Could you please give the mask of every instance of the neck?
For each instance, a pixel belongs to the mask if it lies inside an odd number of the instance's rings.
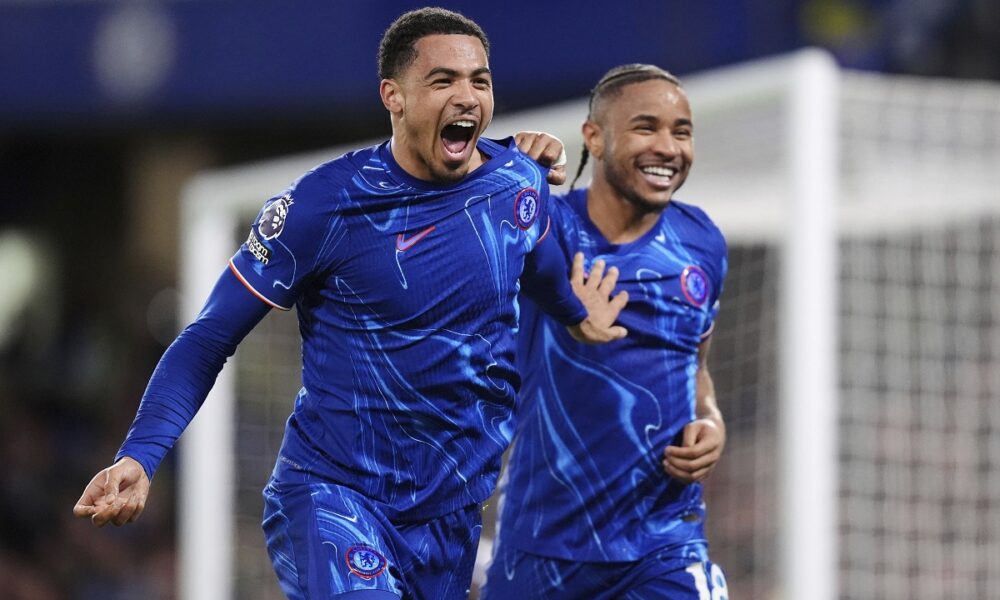
[[[605,179],[595,177],[587,192],[587,210],[589,218],[605,238],[612,244],[624,244],[634,242],[652,229],[657,223],[665,205],[661,207],[651,207],[642,205],[621,195]]]
[[[435,179],[434,175],[430,170],[429,165],[424,162],[420,158],[405,141],[405,136],[398,133],[394,133],[390,140],[389,149],[395,161],[403,171],[414,178],[426,181],[432,181]]]

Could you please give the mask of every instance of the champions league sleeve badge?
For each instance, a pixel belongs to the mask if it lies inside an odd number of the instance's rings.
[[[680,281],[681,289],[684,296],[690,303],[699,308],[704,305],[709,296],[710,284],[707,274],[699,267],[695,265],[689,265],[682,271]]]
[[[258,222],[257,228],[260,235],[264,240],[268,240],[278,237],[282,232],[290,207],[294,203],[289,195],[285,195],[269,203],[264,209]]]
[[[379,552],[367,545],[353,545],[345,553],[346,562],[351,572],[365,580],[373,579],[382,573],[386,567],[387,561]]]
[[[537,217],[539,209],[539,194],[534,188],[525,188],[519,192],[514,201],[514,207],[515,219],[517,226],[521,229],[528,229],[535,221]]]

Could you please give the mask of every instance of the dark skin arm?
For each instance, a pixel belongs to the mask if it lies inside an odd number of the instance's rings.
[[[725,423],[716,402],[714,384],[708,369],[707,362],[712,338],[708,338],[699,345],[696,391],[696,419],[686,425],[683,431],[681,446],[668,446],[664,451],[663,467],[666,473],[680,482],[689,483],[706,479],[720,459],[725,445],[726,437]]]

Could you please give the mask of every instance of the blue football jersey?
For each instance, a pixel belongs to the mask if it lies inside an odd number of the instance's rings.
[[[617,290],[628,290],[630,300],[617,321],[629,330],[628,338],[603,345],[582,345],[525,301],[522,316],[518,363],[524,379],[514,447],[509,461],[501,515],[500,542],[532,554],[583,561],[632,561],[675,544],[681,549],[690,542],[692,513],[703,518],[702,485],[683,485],[669,478],[661,466],[665,446],[679,442],[683,427],[695,417],[698,347],[712,327],[727,266],[725,240],[718,229],[700,208],[671,200],[651,230],[633,243],[611,245],[587,217],[586,189],[551,198],[552,233],[567,257],[583,251],[587,270],[598,257],[620,270]]]
[[[519,321],[518,290],[525,258],[543,234],[548,223],[546,170],[519,152],[511,138],[502,142],[480,139],[479,146],[491,159],[460,181],[446,186],[409,177],[393,158],[388,143],[344,155],[305,174],[288,191],[269,200],[257,216],[247,240],[230,262],[230,267],[252,292],[277,308],[297,307],[303,354],[302,387],[296,399],[274,473],[278,481],[322,479],[351,487],[379,504],[391,518],[418,519],[439,516],[486,499],[494,488],[502,454],[512,435],[512,412],[520,380],[516,370],[514,337]]]

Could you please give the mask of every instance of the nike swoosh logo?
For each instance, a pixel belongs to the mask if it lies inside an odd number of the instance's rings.
[[[402,233],[397,235],[396,246],[397,251],[403,252],[411,248],[434,230],[436,226],[432,225],[407,239]]]

